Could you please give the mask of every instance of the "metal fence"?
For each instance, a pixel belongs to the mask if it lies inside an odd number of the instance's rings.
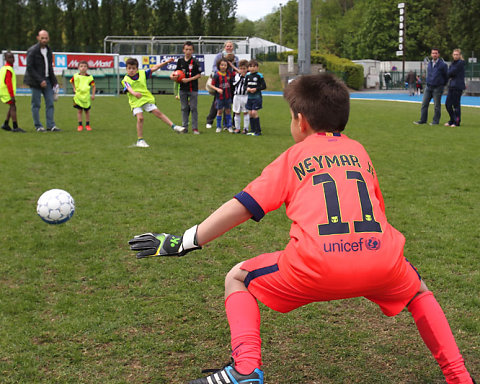
[[[480,63],[466,63],[465,72],[465,78],[470,80],[477,79],[477,80],[480,79]]]
[[[279,61],[281,60],[281,56],[282,50],[283,47],[275,46],[277,45],[271,45],[273,46],[269,46],[254,48],[251,49],[251,54],[252,58],[262,61]]]
[[[249,54],[249,38],[244,36],[107,36],[104,40],[104,53],[117,53],[123,55],[131,55],[140,54],[153,55],[176,54],[182,54],[184,41],[191,41],[194,45],[194,51],[198,54],[215,54],[223,50],[225,41],[232,41],[235,46],[235,52],[238,54]]]
[[[397,90],[406,89],[407,85],[405,80],[408,72],[403,73],[402,71],[392,71],[387,73],[389,73],[391,77],[391,80],[387,86],[385,78],[385,72],[380,72],[380,89],[393,89]],[[466,63],[465,68],[465,82],[474,81],[480,81],[480,63]],[[426,79],[427,73],[426,69],[424,69],[419,71],[415,71],[415,76],[420,75],[423,88],[426,83]]]

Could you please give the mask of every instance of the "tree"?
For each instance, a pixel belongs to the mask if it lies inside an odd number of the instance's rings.
[[[187,0],[177,0],[175,12],[175,28],[177,32],[177,35],[185,36],[189,34],[190,30],[190,27],[187,12]]]
[[[282,27],[281,40],[280,37],[280,9],[264,17],[263,24],[257,30],[259,31],[263,38],[288,47],[296,48],[298,44],[298,5],[297,1],[291,0],[282,7]]]
[[[236,22],[234,31],[234,35],[239,36],[246,36],[251,37],[256,36],[256,27],[257,23],[254,23],[254,22],[247,19],[243,19],[241,20]]]
[[[296,48],[298,45],[298,5],[297,1],[290,0],[282,9],[282,45]]]
[[[66,7],[65,14],[65,22],[64,26],[65,34],[65,38],[66,40],[64,45],[67,51],[73,51],[78,47],[79,43],[77,36],[77,31],[78,13],[75,0],[65,0]]]
[[[50,42],[51,46],[57,49],[62,49],[63,45],[62,28],[57,27],[62,25],[62,21],[63,13],[57,3],[59,2],[56,0],[45,0],[44,2],[46,6],[44,13],[44,21],[45,25],[41,28],[46,29],[49,33]]]
[[[99,12],[99,17],[100,21],[99,26],[100,27],[102,36],[104,37],[112,35],[113,25],[114,1],[115,0],[101,0],[101,6]]]
[[[97,52],[101,51],[102,47],[102,43],[104,36],[100,35],[100,30],[98,27],[100,18],[98,0],[86,0],[86,5],[88,16],[88,22],[85,26],[86,31],[85,38],[85,44],[87,51],[93,52]]]
[[[340,54],[342,43],[348,43],[348,39],[344,42],[344,38],[347,33],[347,20],[349,16],[352,12],[345,13],[343,8],[337,0],[327,0],[325,1],[315,1],[312,5],[312,28],[315,28],[312,32],[313,41],[311,47],[316,47],[316,38],[318,38],[318,42],[319,50],[338,55]],[[353,34],[356,27],[355,23],[352,23],[351,31],[348,31]],[[318,35],[316,28],[316,21],[317,16],[318,18]]]
[[[151,35],[153,31],[151,27],[151,4],[149,0],[138,0],[134,6],[134,11],[133,26],[134,34],[138,36],[145,36]]]
[[[44,9],[40,0],[30,0],[27,5],[28,13],[28,24],[27,24],[30,28],[29,33],[32,37],[37,36],[39,31],[46,28],[45,26],[45,22]]]
[[[34,43],[39,29],[49,30],[51,44],[56,50],[101,52],[103,37],[115,35],[211,35],[218,36],[235,35],[258,36],[296,49],[298,43],[298,0],[286,0],[282,8],[282,30],[280,34],[280,8],[258,21],[236,19],[237,0],[0,0],[1,46],[5,49],[25,49]],[[312,0],[311,17],[312,50],[318,45],[321,51],[353,59],[372,58],[382,60],[397,60],[395,53],[398,49],[398,0]],[[480,46],[480,0],[443,0],[440,7],[437,0],[406,1],[406,32],[404,44],[405,60],[420,60],[429,55],[432,47],[438,47],[444,58],[448,58],[454,48],[461,48],[466,56]]]
[[[406,27],[405,58],[408,60],[420,60],[429,55],[432,47],[439,48],[441,53],[448,51],[449,40],[446,27],[447,23],[446,19],[450,1],[445,1],[445,8],[439,6],[435,0],[423,0],[419,2],[410,2],[406,4]]]
[[[2,25],[0,33],[0,49],[18,50],[27,48],[33,44],[31,32],[29,28],[28,12],[24,1],[20,0],[0,0],[0,25]]]
[[[134,22],[133,20],[134,8],[134,4],[129,0],[119,0],[119,5],[116,14],[117,17],[115,26],[119,28],[115,34],[122,35],[135,35],[133,27]]]
[[[213,36],[224,36],[231,35],[234,27],[237,2],[236,0],[206,0],[205,6],[207,13],[207,34]]]
[[[465,57],[469,56],[476,50],[475,54],[478,55],[480,52],[480,22],[479,18],[480,12],[480,2],[477,0],[453,0],[448,17],[448,30],[452,39],[452,43],[449,49],[461,48]]]
[[[203,12],[204,0],[191,0],[190,5],[190,20],[191,34],[197,36],[201,36],[205,34],[204,11]]]
[[[174,16],[175,8],[175,4],[174,0],[154,0],[154,9],[155,15],[154,20],[154,35],[175,35],[176,33],[174,26],[172,22]]]
[[[366,58],[380,60],[389,60],[396,51],[398,47],[398,9],[392,1],[384,0],[363,0],[355,4],[356,15],[362,18],[350,20],[358,25],[353,34],[348,36],[341,49],[343,55],[351,59],[359,59]],[[348,11],[353,13],[353,10]]]
[[[128,0],[101,0],[101,5],[99,9],[99,15],[100,23],[99,23],[102,33],[100,34],[102,41],[105,36],[122,35],[128,35],[132,33],[133,27],[133,7]]]

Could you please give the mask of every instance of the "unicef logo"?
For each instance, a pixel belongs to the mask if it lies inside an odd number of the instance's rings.
[[[380,240],[375,237],[370,237],[372,238],[367,239],[366,244],[367,249],[372,250],[379,250],[381,245],[381,244]]]

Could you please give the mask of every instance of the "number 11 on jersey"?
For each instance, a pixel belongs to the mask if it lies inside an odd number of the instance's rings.
[[[318,229],[319,235],[346,234],[350,232],[350,223],[342,221],[338,196],[337,186],[335,181],[328,172],[313,176],[313,186],[323,184],[324,195],[326,204],[327,214],[329,222],[326,224],[319,224]],[[371,201],[365,181],[361,173],[357,171],[346,171],[346,176],[347,180],[356,180],[363,220],[359,221],[354,221],[354,229],[355,233],[373,232],[382,232],[380,224],[375,220]]]

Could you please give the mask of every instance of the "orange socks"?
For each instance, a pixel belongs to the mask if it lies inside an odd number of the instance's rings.
[[[443,373],[448,384],[471,384],[472,382],[452,333],[448,322],[442,309],[431,292],[427,291],[422,293],[413,299],[408,306],[408,309],[412,315],[423,340],[438,363]]]
[[[228,296],[225,302],[226,314],[230,326],[231,336],[232,355],[235,361],[235,369],[240,373],[246,375],[250,374],[255,368],[260,368],[262,364],[261,359],[260,315],[258,304],[255,298],[248,291],[237,291]]]

